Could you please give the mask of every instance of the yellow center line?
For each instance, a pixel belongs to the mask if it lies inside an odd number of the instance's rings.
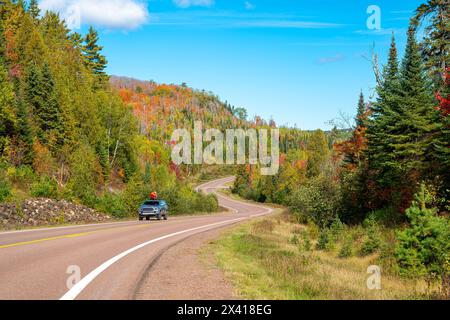
[[[35,244],[50,241],[64,239],[68,239],[80,237],[89,235],[102,232],[114,230],[120,230],[132,228],[140,228],[149,227],[152,225],[142,225],[138,226],[129,226],[120,228],[115,228],[103,229],[90,232],[88,232],[73,234],[59,236],[46,238],[27,241],[10,244],[2,245],[0,245],[0,249],[4,249],[14,247]]]
[[[91,233],[80,233],[78,234],[73,234],[61,236],[46,238],[17,243],[5,245],[1,245],[0,248],[1,249],[2,249],[19,246],[34,244],[49,241],[63,239],[81,237],[87,235]]]

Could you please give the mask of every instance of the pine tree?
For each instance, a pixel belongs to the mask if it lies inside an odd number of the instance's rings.
[[[89,31],[85,38],[85,44],[83,48],[85,58],[86,62],[86,65],[97,78],[100,83],[104,83],[110,79],[104,71],[107,65],[107,61],[105,57],[101,53],[103,47],[99,46],[98,43],[99,38],[96,30],[92,27],[90,27]]]
[[[24,155],[22,160],[24,164],[33,164],[33,143],[34,141],[32,129],[31,130],[29,115],[27,105],[21,98],[17,104],[17,115],[18,121],[17,128],[17,132],[20,139]]]
[[[399,64],[395,38],[393,34],[392,38],[388,61],[387,65],[383,68],[383,77],[382,81],[377,87],[377,99],[373,104],[371,108],[371,115],[367,122],[367,136],[368,142],[367,157],[369,161],[369,167],[377,172],[377,180],[383,184],[389,184],[390,172],[389,168],[393,162],[393,148],[389,143],[389,136],[392,134],[396,124],[400,118],[399,108],[400,92]]]
[[[309,141],[308,146],[308,158],[307,171],[309,177],[314,177],[319,175],[324,169],[330,152],[329,150],[327,138],[325,134],[322,130],[316,130],[312,135]]]
[[[39,5],[37,0],[30,0],[29,7],[28,6],[28,11],[31,16],[34,20],[38,20],[40,13]]]
[[[367,152],[369,169],[374,173],[374,179],[385,192],[389,191],[391,199],[382,198],[388,201],[387,204],[403,208],[409,204],[410,198],[415,191],[417,180],[431,174],[433,143],[433,139],[436,129],[433,119],[434,114],[430,87],[425,75],[425,70],[414,30],[410,27],[405,54],[400,69],[397,60],[397,52],[393,38],[388,64],[383,71],[383,83],[377,87],[378,99],[374,104],[371,118],[368,122],[368,130],[367,135],[369,143]]]
[[[428,155],[431,150],[432,134],[436,129],[433,119],[434,118],[433,99],[429,83],[426,78],[424,65],[420,53],[420,49],[415,37],[415,33],[412,27],[409,31],[407,45],[401,69],[401,84],[400,117],[398,122],[395,125],[393,134],[389,137],[395,154],[397,165],[401,170],[411,171],[422,170],[429,165]]]
[[[445,73],[447,68],[450,67],[450,24],[449,20],[450,14],[450,5],[448,0],[429,0],[423,4],[416,10],[416,14],[413,20],[413,26],[416,30],[425,20],[429,23],[425,28],[425,33],[426,35],[422,44],[422,55],[426,63],[426,67],[434,81],[436,89],[438,89],[445,85]]]
[[[62,132],[61,113],[55,88],[55,84],[49,68],[47,64],[44,65],[41,72],[34,63],[31,63],[28,69],[26,84],[27,100],[31,107],[39,130],[38,135],[44,143],[48,143],[51,135],[56,139],[56,143],[60,143],[62,138]]]
[[[82,36],[78,33],[76,32],[74,32],[70,34],[69,38],[72,42],[74,47],[78,49],[82,49],[83,45],[82,46],[83,40]]]
[[[437,167],[437,172],[442,178],[443,184],[440,191],[443,199],[448,198],[450,190],[450,68],[449,66],[446,76],[445,87],[436,95],[440,104],[437,108],[440,114],[436,122],[438,129],[438,133],[434,142],[435,150],[435,158],[439,164]]]
[[[24,0],[15,0],[14,2],[16,3],[18,7],[22,9],[24,12],[25,10],[26,5]]]
[[[13,88],[8,79],[7,72],[2,63],[0,61],[0,120],[1,118],[0,127],[0,138],[5,136],[10,137],[15,133],[17,123],[17,119],[15,113],[15,100]]]
[[[359,128],[360,127],[365,125],[365,121],[363,119],[366,112],[366,108],[364,96],[362,92],[363,91],[361,91],[358,104],[356,120],[356,124]]]
[[[54,81],[50,71],[49,66],[45,64],[42,71],[42,86],[44,94],[43,98],[44,102],[43,107],[39,115],[43,123],[42,130],[54,132],[60,139],[61,137],[62,131],[61,114]]]
[[[1,4],[0,7],[0,63],[5,62],[6,44],[5,25],[5,21],[7,9],[6,8],[6,4]]]

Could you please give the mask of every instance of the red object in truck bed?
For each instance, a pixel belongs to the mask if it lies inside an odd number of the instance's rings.
[[[150,199],[155,200],[158,198],[157,192],[152,192],[150,195]]]

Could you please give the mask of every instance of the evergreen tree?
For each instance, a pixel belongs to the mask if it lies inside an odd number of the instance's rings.
[[[15,113],[15,100],[13,88],[8,79],[7,72],[2,63],[0,61],[0,120],[1,118],[0,127],[0,138],[6,136],[11,137],[15,132],[17,121]]]
[[[17,132],[21,142],[21,146],[23,150],[23,158],[22,162],[25,164],[33,164],[33,141],[34,143],[33,133],[30,124],[28,109],[26,104],[21,98],[17,104],[17,115],[18,121],[17,128]]]
[[[387,205],[393,205],[404,208],[415,191],[417,180],[432,175],[431,167],[432,163],[433,139],[436,128],[433,118],[434,114],[431,91],[425,75],[425,71],[419,48],[413,28],[410,29],[404,58],[400,69],[397,62],[397,52],[393,38],[388,63],[383,72],[383,83],[377,87],[378,98],[373,107],[373,113],[368,125],[367,135],[369,143],[367,152],[369,163],[369,167],[375,175],[375,179],[383,189],[391,194],[391,199],[387,199]]]
[[[70,34],[69,38],[72,42],[74,47],[78,49],[82,49],[83,47],[83,40],[82,36],[78,33],[76,32],[74,32]]]
[[[422,44],[422,55],[426,63],[426,67],[434,81],[436,88],[439,88],[445,85],[445,75],[446,69],[450,67],[450,5],[448,0],[429,0],[417,9],[416,14],[413,20],[413,26],[416,30],[424,20],[428,22],[428,24],[425,28],[425,33],[426,35]]]
[[[39,116],[42,121],[42,130],[46,132],[49,131],[57,135],[58,139],[61,139],[62,132],[61,113],[57,95],[53,78],[48,65],[45,64],[42,71],[42,86],[44,95],[43,96],[44,104]]]
[[[0,62],[1,64],[3,60],[4,62],[4,55],[6,51],[6,42],[4,20],[4,12],[3,5],[0,5]]]
[[[391,175],[389,168],[393,161],[393,148],[389,143],[389,136],[394,134],[395,126],[401,117],[399,112],[400,90],[399,65],[395,38],[393,34],[392,38],[388,61],[387,65],[383,68],[383,77],[382,81],[377,87],[377,99],[373,104],[371,108],[371,116],[367,122],[367,134],[368,142],[367,157],[369,161],[369,167],[377,172],[377,180],[383,184],[389,184]]]
[[[313,177],[317,176],[324,171],[330,152],[329,150],[327,138],[325,134],[322,130],[316,130],[312,135],[309,141],[308,146],[308,158],[307,171],[309,177]]]
[[[97,78],[100,83],[104,83],[108,81],[109,77],[107,75],[104,71],[107,65],[107,61],[105,57],[101,53],[103,47],[99,46],[98,43],[99,38],[96,30],[92,27],[90,27],[89,31],[85,38],[85,44],[83,48],[85,58],[86,62],[86,65]]]
[[[28,6],[28,11],[31,16],[34,20],[37,20],[39,18],[40,12],[39,5],[37,0],[30,0],[29,7]]]
[[[361,91],[358,104],[356,120],[356,124],[359,128],[360,127],[365,125],[365,121],[363,119],[366,112],[366,108],[364,96],[362,92],[363,91]]]
[[[14,3],[16,3],[18,7],[24,11],[25,11],[25,9],[26,5],[24,0],[15,0]]]
[[[47,64],[45,64],[41,72],[33,62],[29,67],[26,81],[27,99],[32,109],[39,130],[38,134],[43,143],[48,143],[51,136],[56,139],[56,143],[61,142],[63,129],[62,130],[61,114],[54,81]]]
[[[445,87],[436,95],[439,101],[439,108],[440,114],[436,122],[438,129],[438,133],[434,142],[435,148],[435,158],[438,163],[437,168],[437,172],[442,178],[443,183],[440,189],[440,193],[443,199],[448,198],[450,190],[450,67],[446,75]]]
[[[433,99],[429,84],[426,78],[423,62],[420,53],[420,49],[415,37],[415,33],[413,29],[409,29],[407,45],[401,71],[401,89],[400,112],[401,116],[395,126],[393,134],[389,137],[393,148],[396,159],[396,164],[402,171],[423,170],[428,164],[428,155],[430,151],[432,134],[436,129],[434,122]]]

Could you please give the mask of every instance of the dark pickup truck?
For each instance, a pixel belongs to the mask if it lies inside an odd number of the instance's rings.
[[[147,200],[140,206],[139,211],[139,219],[141,222],[145,218],[146,220],[150,220],[150,218],[155,218],[159,220],[163,219],[166,220],[168,219],[169,209],[167,203],[163,200]]]

